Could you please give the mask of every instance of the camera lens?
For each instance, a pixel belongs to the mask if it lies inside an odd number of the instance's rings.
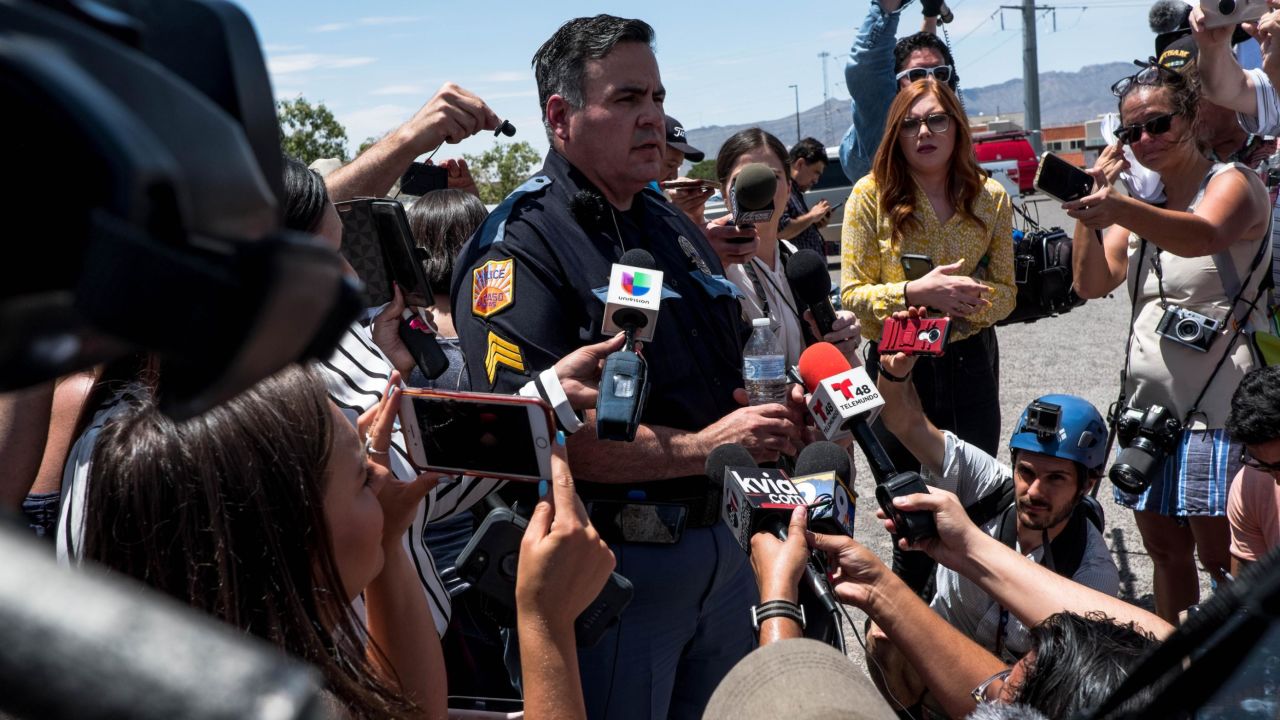
[[[1230,15],[1236,10],[1236,4],[1235,0],[1220,0],[1218,4],[1218,9],[1222,15]]]
[[[1163,459],[1144,438],[1139,438],[1129,447],[1122,450],[1108,474],[1112,482],[1123,491],[1132,494],[1140,494],[1148,488]]]
[[[1185,342],[1193,342],[1199,340],[1202,334],[1202,327],[1198,321],[1191,319],[1182,319],[1176,323],[1174,329],[1175,333],[1179,339]]]

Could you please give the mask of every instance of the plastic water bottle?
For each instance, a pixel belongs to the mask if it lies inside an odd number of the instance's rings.
[[[770,328],[770,321],[767,317],[752,320],[753,332],[744,350],[743,374],[750,405],[785,402],[787,393],[787,382],[784,352],[778,338]]]

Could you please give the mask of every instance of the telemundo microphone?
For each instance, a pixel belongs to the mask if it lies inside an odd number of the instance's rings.
[[[806,446],[797,457],[790,481],[810,508],[808,527],[812,530],[824,534],[853,536],[855,511],[857,494],[851,487],[852,468],[848,452],[842,447],[830,441],[819,441]]]
[[[766,532],[786,542],[791,514],[797,506],[807,507],[804,497],[781,469],[758,467],[748,451],[740,445],[731,443],[719,446],[710,453],[706,462],[706,473],[712,480],[717,473],[723,477],[723,492],[721,504],[722,518],[748,556],[751,550],[751,539],[756,533]],[[805,567],[805,574],[801,587],[809,590],[828,613],[837,613],[839,607],[821,570],[810,560]]]
[[[605,440],[634,441],[648,395],[647,364],[642,356],[635,351],[635,341],[651,340],[654,334],[663,287],[663,273],[656,269],[655,260],[649,252],[638,248],[627,251],[612,268],[604,315],[603,332],[608,335],[625,332],[625,346],[607,357],[602,371],[596,409],[598,437]]]
[[[770,167],[762,163],[749,163],[738,173],[728,191],[728,205],[734,225],[740,228],[747,228],[770,221],[775,211],[773,199],[777,188],[777,179]],[[729,238],[729,242],[749,242],[752,238]]]
[[[937,535],[932,513],[924,511],[905,512],[895,508],[891,500],[896,497],[928,492],[928,487],[917,471],[898,471],[868,424],[869,411],[884,405],[884,401],[864,368],[852,368],[843,354],[831,343],[819,342],[805,349],[799,359],[799,370],[806,388],[811,394],[807,404],[816,424],[828,439],[838,437],[843,429],[850,432],[867,458],[876,484],[876,500],[886,516],[893,519],[899,535],[913,543]]]
[[[836,315],[830,299],[831,279],[827,266],[826,258],[811,249],[802,249],[793,254],[785,264],[785,273],[792,292],[804,309],[809,309],[820,332],[819,339],[832,331]]]

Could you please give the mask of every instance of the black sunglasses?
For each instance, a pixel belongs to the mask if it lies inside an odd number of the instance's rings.
[[[923,118],[909,117],[903,118],[901,122],[901,136],[912,137],[918,135],[922,123],[926,125],[930,132],[935,134],[944,133],[949,129],[950,116],[945,113],[934,113]]]
[[[1111,92],[1117,97],[1122,97],[1136,86],[1143,85],[1161,85],[1164,80],[1179,81],[1183,79],[1180,74],[1158,63],[1154,57],[1147,62],[1135,60],[1134,64],[1142,68],[1135,74],[1116,81],[1111,87]]]
[[[1240,460],[1242,464],[1258,471],[1273,473],[1280,472],[1280,463],[1267,463],[1254,458],[1247,450],[1242,448]]]
[[[1174,114],[1164,114],[1149,119],[1142,123],[1126,125],[1122,126],[1115,131],[1115,136],[1121,144],[1131,144],[1139,140],[1144,129],[1149,136],[1153,137],[1169,132]]]

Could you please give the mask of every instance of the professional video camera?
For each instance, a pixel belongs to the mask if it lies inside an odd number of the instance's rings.
[[[219,0],[131,0],[116,7],[86,0],[38,2],[0,1],[0,102],[7,137],[13,138],[0,186],[14,250],[0,284],[0,390],[21,388],[135,352],[155,352],[163,368],[162,410],[179,418],[199,414],[296,360],[327,355],[360,308],[356,285],[345,277],[340,259],[310,235],[280,230],[282,175],[278,125],[265,66],[253,27],[238,6]]]
[[[1140,494],[1148,488],[1154,475],[1162,467],[1167,455],[1174,451],[1183,428],[1182,423],[1165,408],[1159,405],[1152,405],[1145,410],[1127,406],[1114,411],[1111,420],[1115,428],[1118,441],[1123,449],[1109,471],[1109,478],[1119,489],[1132,494]]]

